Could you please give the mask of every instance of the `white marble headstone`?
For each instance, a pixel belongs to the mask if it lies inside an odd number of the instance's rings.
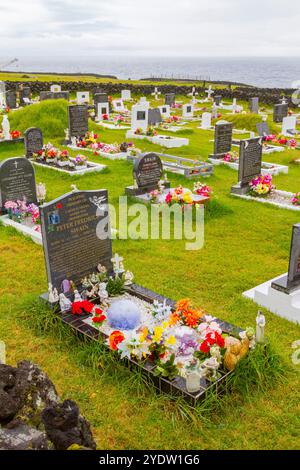
[[[297,120],[296,116],[288,116],[284,118],[283,117],[282,126],[282,133],[284,136],[288,136],[290,137],[294,134],[289,133],[288,131],[290,130],[295,131],[296,129],[296,124]]]
[[[125,111],[125,109],[124,104],[122,99],[116,99],[112,101],[113,108],[115,112],[121,112]]]
[[[185,118],[192,118],[194,113],[194,108],[192,103],[187,103],[182,106],[182,117]]]
[[[59,85],[51,85],[50,90],[52,92],[61,92],[61,86]]]
[[[76,94],[77,104],[79,105],[87,103],[89,103],[89,92],[87,91],[83,91],[85,92],[77,92]]]
[[[131,99],[131,90],[122,90],[121,93],[121,99],[124,101],[130,101]]]
[[[160,110],[162,118],[168,119],[170,116],[170,105],[163,105],[158,107]]]
[[[97,115],[98,121],[102,121],[103,119],[103,115],[105,114],[109,116],[109,103],[98,103],[97,110]]]
[[[212,114],[208,112],[206,112],[202,114],[202,117],[201,128],[205,130],[205,129],[209,129],[211,128]]]
[[[149,103],[137,103],[136,105],[132,106],[131,115],[131,129],[133,132],[137,130],[136,129],[140,128],[145,132],[146,132],[148,125],[148,121]]]

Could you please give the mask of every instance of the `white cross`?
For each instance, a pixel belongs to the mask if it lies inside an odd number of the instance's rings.
[[[198,91],[197,93],[194,86],[192,89],[192,92],[187,95],[192,97],[192,103],[195,104],[196,102],[196,96],[198,95]]]
[[[110,260],[113,262],[114,266],[114,271],[115,273],[119,273],[123,271],[122,270],[120,267],[120,263],[123,261],[123,257],[120,256],[116,253],[114,257]]]
[[[209,99],[211,99],[211,97],[214,92],[212,89],[212,87],[210,84],[209,87],[206,91],[205,89],[205,94],[206,92],[208,96],[206,97]]]
[[[156,86],[153,93],[150,94],[155,97],[156,101],[157,100],[159,99],[159,95],[161,95],[161,92],[158,92],[158,90]]]

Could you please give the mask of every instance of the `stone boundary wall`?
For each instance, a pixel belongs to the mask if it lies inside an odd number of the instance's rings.
[[[88,91],[92,92],[94,88],[100,89],[109,95],[113,95],[120,94],[122,89],[130,89],[132,93],[140,95],[149,96],[154,90],[154,85],[144,84],[116,83],[108,82],[104,83],[75,81],[53,81],[49,82],[33,81],[26,82],[18,81],[7,81],[6,84],[7,89],[16,89],[23,83],[31,88],[31,92],[35,95],[39,95],[41,91],[50,91],[51,85],[56,84],[61,86],[62,91],[68,91],[72,92],[81,91]],[[259,88],[255,87],[239,86],[234,89],[230,85],[226,88],[215,90],[216,94],[228,99],[236,98],[239,100],[247,101],[252,97],[259,97],[260,102],[271,106],[278,103],[280,98],[284,95],[288,98],[290,107],[296,107],[291,100],[291,96],[294,90],[290,89],[272,88]],[[178,85],[169,84],[157,86],[159,90],[162,94],[174,92],[177,95],[186,95],[191,91],[193,84],[189,85]],[[197,93],[204,93],[206,86],[195,86]]]

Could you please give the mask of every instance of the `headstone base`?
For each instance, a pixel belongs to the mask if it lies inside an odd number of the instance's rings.
[[[209,158],[216,159],[223,159],[226,154],[225,153],[222,153],[218,154],[211,154],[210,153]]]
[[[138,196],[144,194],[150,193],[150,192],[155,190],[159,188],[158,187],[157,185],[153,185],[153,186],[139,188],[134,186],[130,186],[125,188],[125,194],[128,196]],[[162,181],[164,182],[162,182],[165,189],[169,189],[170,187],[170,182]]]
[[[287,275],[275,278],[244,292],[242,296],[249,298],[262,307],[266,308],[273,313],[292,322],[300,324],[300,287],[292,292],[288,293],[273,287],[274,286],[283,285],[283,280]]]
[[[288,295],[295,291],[299,290],[300,289],[300,285],[299,281],[293,284],[293,283],[288,282],[288,277],[289,276],[285,275],[275,281],[271,283],[272,288]]]
[[[249,189],[249,185],[243,185],[240,183],[237,184],[231,187],[231,192],[232,194],[245,195],[248,193]]]

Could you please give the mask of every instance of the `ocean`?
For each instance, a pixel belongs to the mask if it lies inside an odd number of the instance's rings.
[[[263,87],[297,88],[292,83],[300,80],[300,58],[270,58],[194,58],[124,57],[94,56],[77,57],[74,53],[74,57],[39,58],[27,57],[19,58],[17,63],[3,67],[1,64],[8,62],[8,58],[0,58],[1,70],[32,72],[82,73],[92,73],[114,75],[121,79],[137,79],[155,77],[216,80],[238,82]]]

